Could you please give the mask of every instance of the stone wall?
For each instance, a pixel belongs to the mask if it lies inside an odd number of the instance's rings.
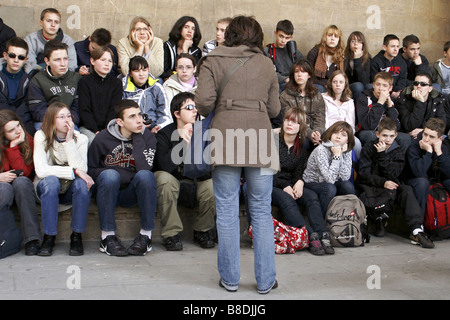
[[[273,42],[273,33],[276,23],[283,19],[290,19],[295,25],[295,38],[304,56],[318,42],[325,27],[330,24],[335,24],[343,29],[345,41],[350,33],[355,30],[362,31],[368,40],[370,51],[374,56],[380,50],[384,35],[394,33],[401,39],[411,33],[416,34],[422,41],[422,53],[426,55],[430,61],[434,61],[442,56],[443,43],[450,40],[449,0],[382,0],[378,1],[360,0],[326,0],[318,1],[296,0],[193,0],[186,1],[170,0],[82,0],[78,1],[70,0],[2,0],[0,6],[0,17],[22,37],[39,28],[39,14],[46,7],[56,7],[62,14],[62,29],[76,41],[82,40],[97,27],[103,27],[111,30],[114,45],[121,38],[127,35],[130,20],[138,14],[148,18],[157,36],[166,41],[172,25],[180,16],[189,15],[196,17],[203,35],[201,46],[206,41],[214,38],[216,21],[220,18],[242,14],[255,16],[262,26],[265,33],[265,43]]]

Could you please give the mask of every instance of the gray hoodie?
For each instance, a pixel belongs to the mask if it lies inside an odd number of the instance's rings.
[[[136,173],[141,170],[152,170],[156,149],[157,140],[155,136],[150,130],[146,130],[142,133],[134,133],[130,139],[125,138],[121,133],[115,119],[109,122],[107,128],[98,133],[89,148],[88,157],[88,173],[95,181],[102,171],[108,169],[112,169],[118,171],[120,175],[122,185],[127,185],[133,178]]]
[[[44,53],[45,44],[49,41],[44,38],[41,29],[26,36],[24,40],[26,41],[29,47],[28,60],[23,69],[28,73],[32,70],[41,67],[44,62],[43,51]],[[71,37],[63,33],[62,29],[59,29],[56,39],[58,39],[64,43],[68,45],[69,66],[69,70],[74,71],[77,67],[77,57],[76,52],[73,41]]]

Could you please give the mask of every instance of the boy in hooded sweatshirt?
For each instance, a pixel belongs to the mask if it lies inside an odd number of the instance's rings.
[[[115,105],[116,118],[110,121],[106,128],[96,135],[88,151],[88,172],[95,182],[93,193],[97,201],[101,232],[100,251],[112,256],[144,255],[152,249],[151,243],[157,197],[156,180],[152,171],[156,149],[157,140],[154,134],[146,128],[143,122],[142,114],[137,103],[131,100],[123,100]],[[114,214],[116,205],[127,207],[138,205],[140,210],[141,228],[139,235],[135,238],[134,242],[128,249],[124,248],[115,234],[116,226]]]
[[[383,44],[383,49],[371,60],[371,81],[373,82],[376,75],[381,72],[388,72],[393,76],[394,80],[391,95],[394,100],[399,96],[401,92],[407,85],[407,66],[404,60],[399,56],[400,44],[399,38],[395,35],[389,34],[384,37]]]
[[[25,71],[29,72],[34,69],[38,68],[38,69],[47,67],[44,61],[44,50],[45,46],[48,41],[56,39],[68,45],[69,70],[74,71],[77,67],[77,56],[73,39],[69,36],[63,33],[62,29],[60,28],[61,22],[61,15],[57,9],[51,8],[47,8],[42,11],[40,18],[40,23],[41,29],[26,36],[25,39],[29,47],[29,52],[27,64],[25,66]]]

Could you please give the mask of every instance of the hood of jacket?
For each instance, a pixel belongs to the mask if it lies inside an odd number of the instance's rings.
[[[179,80],[177,74],[173,74],[173,75],[169,77],[169,79],[165,81],[164,85],[168,87],[173,88],[180,91],[185,91],[186,89]],[[194,86],[192,87],[193,89],[197,88],[197,83],[198,85],[197,77],[196,79],[194,75],[195,81]]]
[[[120,130],[120,126],[117,124],[116,119],[111,119],[107,126],[107,131],[114,137],[123,142],[126,142],[131,140],[127,138],[126,138],[121,134]]]
[[[129,74],[127,76],[122,79],[122,80],[124,91],[129,92],[136,92],[141,91],[144,89],[137,88],[137,86],[133,83],[131,78]],[[150,74],[148,78],[148,83],[151,88],[154,84],[158,82],[158,79],[153,78]]]

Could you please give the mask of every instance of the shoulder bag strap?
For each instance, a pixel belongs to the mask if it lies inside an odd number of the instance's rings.
[[[220,98],[224,89],[228,83],[230,79],[234,74],[234,73],[242,67],[252,56],[251,56],[249,57],[248,57],[236,59],[235,63],[232,66],[228,71],[222,80],[218,88],[217,98],[217,102]]]

